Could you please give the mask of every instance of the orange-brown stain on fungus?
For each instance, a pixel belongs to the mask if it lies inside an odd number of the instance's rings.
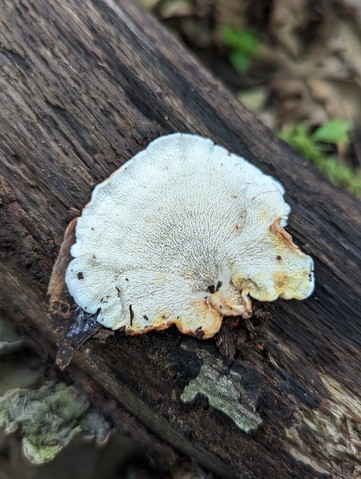
[[[280,225],[281,221],[281,218],[277,218],[271,226],[270,229],[272,232],[276,233],[278,237],[284,241],[286,243],[287,247],[299,250],[298,246],[293,243],[293,240],[291,235]]]

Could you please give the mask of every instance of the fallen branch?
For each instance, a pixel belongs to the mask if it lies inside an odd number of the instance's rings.
[[[224,355],[233,347],[234,362],[222,358],[213,340],[202,342],[182,335],[176,330],[130,338],[117,333],[103,341],[90,339],[75,353],[67,372],[72,379],[82,385],[97,408],[113,420],[117,427],[134,436],[164,470],[171,466],[183,454],[222,477],[262,478],[315,477],[350,478],[360,474],[361,366],[358,357],[360,353],[360,203],[325,182],[315,170],[280,142],[195,62],[183,48],[148,15],[132,3],[98,0],[83,3],[72,0],[52,1],[3,0],[0,24],[0,88],[3,106],[0,113],[0,272],[1,276],[0,309],[12,322],[29,334],[54,361],[56,343],[61,341],[47,314],[47,286],[66,225],[89,200],[91,189],[157,136],[175,131],[189,131],[206,136],[249,159],[282,182],[293,210],[289,230],[304,251],[316,260],[316,293],[305,302],[280,301],[264,306],[269,321],[259,318],[240,327],[237,338],[225,325],[217,342]],[[207,387],[218,389],[220,381],[240,392],[240,407],[252,428],[231,417],[236,404],[215,403],[214,397],[205,402],[202,379],[207,368],[211,371]],[[129,420],[128,410],[136,419]]]

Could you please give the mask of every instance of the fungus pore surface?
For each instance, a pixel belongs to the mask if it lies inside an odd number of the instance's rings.
[[[66,271],[66,284],[76,303],[88,313],[97,314],[97,319],[102,325],[114,329],[123,328],[127,334],[136,334],[156,329],[160,330],[175,324],[181,332],[209,338],[219,331],[223,316],[250,316],[252,312],[251,297],[261,301],[272,301],[280,297],[286,299],[305,299],[314,289],[313,260],[301,252],[284,229],[291,208],[283,199],[284,189],[280,183],[240,157],[215,144],[211,140],[188,134],[178,133],[156,139],[102,183],[94,189],[91,200],[77,220],[75,244],[71,248],[72,259]]]

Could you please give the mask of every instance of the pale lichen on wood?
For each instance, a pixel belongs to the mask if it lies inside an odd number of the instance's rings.
[[[181,400],[185,403],[189,403],[195,400],[198,394],[205,396],[211,406],[227,415],[235,423],[238,428],[247,433],[257,429],[263,421],[256,410],[257,397],[259,392],[256,395],[248,394],[242,380],[241,374],[231,369],[229,371],[223,360],[213,357],[206,350],[198,349],[197,354],[202,360],[203,363],[197,377],[191,380],[184,389],[181,395]]]
[[[106,441],[110,431],[109,426],[101,416],[90,408],[90,404],[86,397],[71,386],[67,386],[63,383],[55,383],[49,380],[39,388],[30,390],[17,388],[9,391],[0,398],[0,427],[10,434],[18,432],[22,439],[22,447],[25,455],[32,463],[39,464],[52,460],[72,439],[76,434],[81,433],[87,437],[95,437],[98,443],[102,443]]]

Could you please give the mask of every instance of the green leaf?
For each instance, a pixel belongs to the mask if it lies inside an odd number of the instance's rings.
[[[230,53],[229,58],[230,61],[235,70],[242,74],[246,73],[249,69],[251,63],[249,58],[241,52],[236,51]]]
[[[350,135],[351,123],[346,120],[340,119],[334,119],[328,121],[316,129],[312,136],[313,140],[327,143],[350,142]]]
[[[248,30],[239,30],[231,26],[223,25],[220,29],[220,33],[226,45],[231,48],[249,57],[255,57],[258,55],[259,51],[260,42],[257,36],[252,32]]]
[[[330,137],[325,135],[321,132],[320,139],[315,139],[315,133],[310,134],[310,127],[303,123],[298,123],[288,129],[278,133],[279,137],[286,142],[306,158],[310,159],[327,178],[336,186],[345,188],[351,193],[359,197],[361,196],[361,175],[355,170],[349,166],[340,164],[336,159],[326,153],[325,146],[316,141],[322,141],[333,144],[335,136],[331,142]],[[344,120],[335,120],[341,124],[345,124]],[[327,122],[327,124],[321,126],[317,131],[322,128],[331,122]],[[345,132],[349,132],[349,123],[348,128]],[[338,138],[342,138],[341,134]],[[333,124],[336,121],[332,120]]]

